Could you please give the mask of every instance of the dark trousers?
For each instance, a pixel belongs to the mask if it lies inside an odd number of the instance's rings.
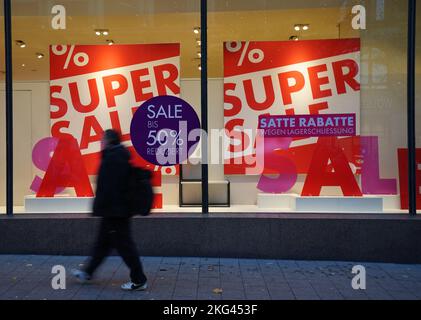
[[[92,256],[85,270],[89,275],[93,275],[94,272],[114,247],[125,263],[130,269],[130,277],[132,282],[136,284],[141,284],[145,283],[147,279],[144,273],[137,249],[135,244],[131,237],[130,219],[122,218],[102,218],[101,221],[100,228],[97,240],[95,244]]]

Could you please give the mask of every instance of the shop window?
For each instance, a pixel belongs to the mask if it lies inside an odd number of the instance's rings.
[[[5,62],[4,55],[5,57],[4,28],[4,23],[3,6],[1,6],[0,11],[0,128],[4,128],[6,127],[5,96]],[[4,130],[1,135],[3,139],[0,139],[0,214],[4,214],[6,211],[6,152],[5,133],[5,128]]]
[[[178,166],[158,167],[148,164],[135,153],[129,137],[131,118],[138,107],[149,98],[159,95],[171,95],[180,96],[198,110],[200,106],[200,73],[197,53],[200,49],[200,37],[193,29],[200,26],[200,2],[192,0],[162,1],[124,1],[104,0],[82,1],[61,1],[58,5],[47,0],[29,1],[15,0],[13,5],[14,123],[15,132],[14,141],[14,212],[71,212],[89,211],[94,190],[101,148],[100,139],[104,130],[114,127],[122,132],[124,142],[130,150],[135,164],[147,166],[153,171],[156,196],[154,206],[158,212],[170,208],[178,208]],[[63,206],[63,197],[71,203]],[[70,135],[76,140],[64,140]],[[0,199],[3,206],[3,187]]]
[[[227,145],[222,146],[225,164],[215,163],[210,166],[210,175],[217,180],[231,182],[231,210],[239,212],[386,212],[408,212],[404,181],[405,177],[405,157],[401,155],[407,147],[406,89],[407,29],[407,1],[312,1],[266,1],[262,2],[209,0],[208,5],[209,49],[210,129],[225,129]]]

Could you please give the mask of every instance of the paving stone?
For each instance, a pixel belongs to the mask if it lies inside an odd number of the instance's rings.
[[[306,287],[296,288],[293,287],[292,290],[297,300],[319,300],[320,298],[318,295],[315,290],[310,287]]]
[[[220,258],[201,258],[200,261],[200,265],[216,265],[216,266],[220,264]]]
[[[339,289],[340,294],[347,300],[368,300],[368,297],[364,290],[353,290],[352,288],[350,289],[345,289],[347,290],[341,289]]]
[[[220,266],[234,266],[239,267],[239,260],[237,259],[220,259]]]
[[[131,293],[126,293],[122,295],[121,299],[124,300],[150,300],[150,293],[146,292],[147,293],[141,292],[129,292]]]
[[[246,299],[251,300],[270,300],[270,296],[269,293],[255,292],[257,293],[251,292],[246,292]]]
[[[316,290],[317,294],[320,298],[322,300],[344,300],[344,298],[340,293],[339,291],[335,290]]]
[[[224,281],[223,283],[222,281],[220,286],[224,291],[227,290],[242,290],[243,292],[244,288],[245,288],[243,283],[241,282],[232,282]]]
[[[369,299],[372,300],[393,300],[394,298],[387,292],[383,290],[367,290],[366,293]]]
[[[161,262],[161,265],[175,265],[179,266],[182,260],[181,257],[164,257]]]
[[[386,292],[394,298],[392,299],[399,300],[419,300],[419,298],[409,292],[405,291],[397,291],[389,290]]]
[[[295,300],[295,298],[294,294],[290,291],[269,291],[271,301],[272,300]]]
[[[225,300],[245,300],[246,298],[245,294],[243,290],[224,290],[224,292],[222,294],[222,299]]]
[[[192,289],[193,290],[175,290],[173,294],[173,298],[178,298],[176,297],[183,298],[189,298],[190,300],[195,299],[196,299],[198,293],[196,290]]]
[[[88,261],[86,257],[17,255],[0,255],[0,299],[43,300],[93,300],[97,299],[110,300],[118,299],[127,300],[243,300],[258,300],[262,299],[283,300],[306,299],[338,300],[342,299],[401,300],[421,299],[421,265],[381,264],[375,263],[328,261],[310,261],[237,259],[194,257],[141,257],[148,278],[149,288],[143,292],[122,292],[120,285],[129,280],[129,270],[120,257],[114,256],[107,258],[95,274],[95,279],[91,285],[80,285],[70,274],[71,268],[79,268]],[[354,275],[350,272],[355,264],[365,265],[367,272],[367,290],[352,290],[351,281]],[[66,290],[53,290],[51,286],[52,275],[51,268],[55,265],[62,265],[67,269]],[[214,289],[222,290],[215,294]]]

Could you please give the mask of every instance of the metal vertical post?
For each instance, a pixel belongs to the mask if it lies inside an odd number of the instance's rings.
[[[201,145],[202,159],[202,208],[202,213],[207,214],[209,211],[208,179],[208,143],[207,139],[208,127],[208,80],[207,57],[207,0],[201,0],[201,71],[201,124],[204,135],[202,135]]]
[[[13,93],[12,60],[12,46],[11,13],[11,0],[4,0],[4,10],[5,44],[5,60],[6,82],[5,92],[6,102],[6,211],[8,216],[13,216]]]
[[[408,119],[408,123],[407,127],[408,131],[408,167],[409,213],[411,215],[416,215],[416,197],[417,193],[416,186],[416,143],[415,120],[415,66],[416,44],[416,0],[408,0],[408,49],[407,74],[408,78],[407,83],[407,94],[408,110],[407,115]]]

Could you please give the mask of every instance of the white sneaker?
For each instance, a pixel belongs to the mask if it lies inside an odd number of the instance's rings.
[[[89,282],[91,280],[91,276],[89,275],[85,272],[77,269],[73,269],[71,272],[73,276],[77,279],[77,281],[83,284]]]
[[[146,281],[144,284],[136,284],[131,281],[130,281],[126,283],[122,285],[121,284],[121,289],[127,291],[142,291],[146,290],[148,286]]]

